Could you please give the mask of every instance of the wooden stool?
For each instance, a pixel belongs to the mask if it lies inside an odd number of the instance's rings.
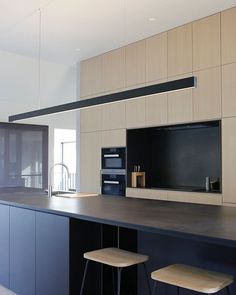
[[[178,289],[178,295],[179,293],[179,288],[183,288],[199,292],[206,294],[212,294],[217,292],[227,287],[227,294],[230,294],[229,286],[233,281],[233,276],[226,274],[215,272],[180,264],[174,264],[176,265],[171,265],[158,270],[151,273],[151,278],[155,281],[152,294],[155,295],[155,289],[157,285],[157,282],[160,282],[176,286]]]
[[[17,295],[17,294],[10,290],[6,288],[1,285],[0,286],[0,294],[3,295]]]
[[[89,261],[93,261],[99,263],[111,266],[117,268],[118,272],[118,278],[117,295],[120,295],[121,273],[121,272],[123,268],[139,264],[143,265],[148,284],[148,286],[150,294],[151,294],[151,290],[148,276],[145,263],[148,259],[148,256],[135,253],[119,249],[120,248],[103,248],[105,249],[101,249],[85,253],[84,254],[84,258],[87,259],[84,272],[83,279],[80,292],[80,295],[82,295],[88,266]]]

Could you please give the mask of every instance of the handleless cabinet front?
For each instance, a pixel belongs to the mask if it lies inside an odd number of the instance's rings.
[[[46,213],[36,212],[36,295],[69,295],[69,218]]]
[[[8,288],[9,288],[9,210],[10,210],[9,206],[4,205],[0,205],[0,284]]]
[[[10,289],[18,294],[29,295],[35,294],[35,211],[28,210],[14,207],[11,207],[10,210]]]

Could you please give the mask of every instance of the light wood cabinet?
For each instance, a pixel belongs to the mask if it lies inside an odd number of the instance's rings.
[[[221,36],[222,56],[222,63],[224,64],[234,62],[236,62],[236,11],[236,7],[233,8],[225,11],[224,10],[221,14]]]
[[[80,95],[81,99],[86,98],[84,97],[94,96],[94,95],[102,92],[102,60],[101,56],[97,56],[86,60],[81,62],[80,65]]]
[[[173,191],[168,191],[168,200],[171,201],[183,202],[194,203],[205,204],[218,205],[222,205],[222,196],[221,194],[205,193],[187,192]]]
[[[215,14],[215,15],[193,22],[193,69],[194,71],[208,68],[212,67],[219,66],[221,61],[220,60],[220,14]]]
[[[163,200],[167,200],[167,191],[163,190],[153,189],[148,189],[130,188],[126,188],[126,196],[128,197],[141,198],[148,199]]]
[[[102,88],[104,92],[109,92],[115,90],[121,89],[125,87],[125,51],[124,47],[123,47],[116,50],[111,51],[102,55]]]
[[[221,71],[220,66],[216,68],[210,69],[197,72],[194,73],[194,76],[197,76],[197,87],[193,89],[193,110],[194,120],[199,120],[221,118]]]
[[[80,182],[80,191],[100,193],[100,175],[101,163],[100,165],[101,159],[101,132],[91,132],[89,133],[81,133],[80,138],[80,177],[81,175]]]
[[[125,147],[126,145],[126,129],[120,129],[118,130],[102,131],[102,135],[101,142],[102,147]]]
[[[192,23],[176,28],[172,30],[168,31],[168,77],[173,76],[190,72],[192,72]]]
[[[191,122],[193,119],[193,100],[192,89],[186,89],[184,90],[176,91],[168,93],[168,123],[172,123]],[[192,73],[188,73],[190,74],[181,75],[173,77],[168,80],[174,80],[181,79],[183,78],[192,76]]]
[[[97,131],[101,130],[101,126],[102,120],[101,115],[102,111],[102,107],[98,106],[96,107],[94,107],[86,109],[82,109],[80,112],[80,128],[81,132],[88,132]]]
[[[129,128],[141,127],[145,127],[145,98],[141,98],[137,99],[134,99],[126,102],[126,127]]]
[[[236,203],[236,176],[235,172],[236,162],[236,137],[235,133],[236,127],[236,117],[232,118],[227,118],[222,120],[222,178],[223,198],[223,202],[230,203]]]
[[[141,85],[141,84],[145,83],[145,56],[146,44],[145,40],[141,40],[143,41],[136,42],[126,46],[125,49],[125,69],[126,83],[126,87],[137,85]]]
[[[223,117],[227,117],[234,116],[236,115],[236,101],[235,97],[236,93],[236,82],[235,84],[236,78],[236,62],[232,64],[224,65],[222,68],[222,109]]]
[[[119,129],[125,128],[126,127],[125,108],[125,102],[116,102],[118,103],[114,103],[102,106],[102,130]]]
[[[157,80],[164,78],[167,78],[167,33],[165,32],[146,39],[146,82],[149,82]]]
[[[161,125],[168,123],[167,117],[167,113],[168,99],[167,94],[158,94],[160,95],[155,95],[147,96],[146,99],[146,126],[150,126]]]

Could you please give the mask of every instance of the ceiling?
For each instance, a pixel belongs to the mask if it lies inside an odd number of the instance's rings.
[[[54,62],[68,64],[74,64],[79,61],[108,51],[172,28],[215,13],[236,5],[236,0],[132,0],[38,0],[21,0],[19,6],[19,0],[0,0],[1,5],[0,16],[0,50],[4,50],[36,58],[39,58],[39,30],[41,27],[41,58]],[[39,7],[41,10],[41,26],[39,26]],[[150,22],[149,18],[156,18]]]

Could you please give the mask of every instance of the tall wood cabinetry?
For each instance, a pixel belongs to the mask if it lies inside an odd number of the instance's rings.
[[[82,161],[81,169],[82,189],[84,181],[86,190],[98,190],[100,154],[98,150],[103,146],[123,146],[126,142],[126,129],[133,128],[213,120],[223,120],[222,139],[223,194],[215,201],[218,205],[223,199],[224,203],[236,203],[236,191],[233,178],[225,177],[230,170],[227,164],[228,152],[232,153],[231,158],[234,159],[234,151],[228,151],[225,143],[231,139],[227,130],[232,131],[232,140],[234,140],[233,129],[229,126],[236,116],[236,88],[234,83],[236,76],[236,43],[235,39],[236,15],[236,7],[156,35],[82,62],[81,67],[81,99],[97,95],[120,91],[187,77],[194,75],[197,79],[197,88],[165,94],[148,96],[125,102],[98,107],[81,113],[81,157]],[[86,141],[95,143],[93,150],[85,144]],[[88,182],[91,175],[96,185]],[[212,198],[206,196],[206,202],[211,203]],[[89,156],[93,151],[99,159],[95,160],[94,155]],[[172,199],[178,199],[180,194],[175,194]],[[195,197],[190,197],[186,199],[193,201]],[[204,203],[204,196],[198,199]],[[148,192],[149,196],[154,197],[152,193]],[[96,171],[91,170],[96,166]]]

